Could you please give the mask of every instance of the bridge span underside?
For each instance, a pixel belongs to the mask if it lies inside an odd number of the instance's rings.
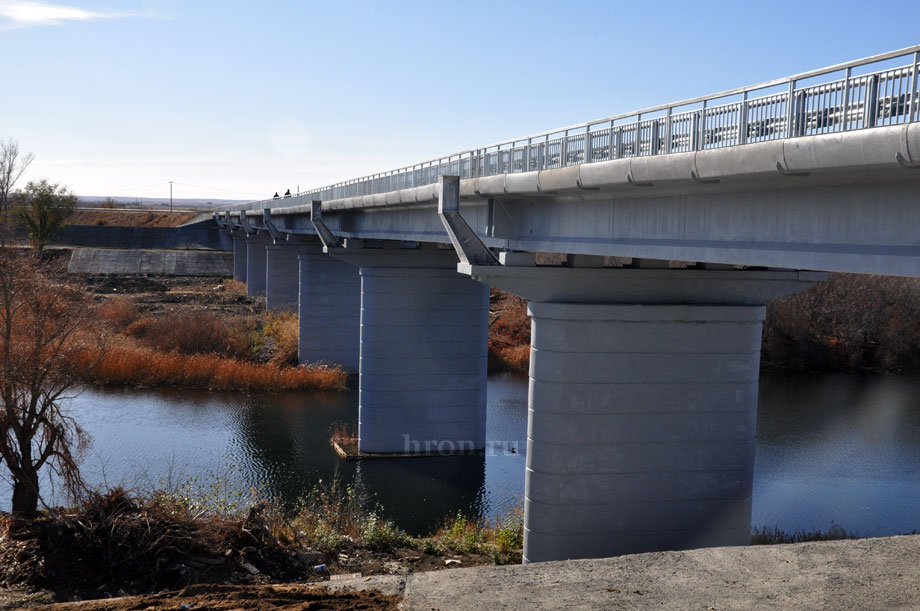
[[[525,560],[538,561],[748,542],[749,534],[761,325],[767,301],[807,288],[830,270],[920,277],[920,126],[909,124],[645,158],[635,157],[547,170],[464,179],[444,177],[439,184],[315,203],[306,196],[260,203],[222,215],[219,222],[234,235],[236,278],[248,280],[250,294],[265,293],[272,307],[299,298],[302,361],[332,361],[360,373],[360,446],[364,451],[391,452],[481,448],[485,441],[487,285],[528,298],[532,323],[525,512]],[[566,253],[564,266],[537,266],[533,252]],[[632,264],[615,268],[606,257],[632,257]]]

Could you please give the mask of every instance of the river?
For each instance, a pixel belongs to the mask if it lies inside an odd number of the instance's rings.
[[[360,481],[389,517],[413,534],[429,533],[446,515],[461,512],[492,517],[522,503],[526,446],[527,379],[507,376],[490,377],[487,437],[491,445],[484,455],[345,462],[333,454],[328,441],[330,428],[335,422],[357,423],[357,392],[333,393],[244,394],[170,389],[88,388],[70,401],[70,410],[95,441],[84,457],[83,473],[91,484],[141,489],[188,484],[226,491],[245,491],[257,487],[262,494],[291,503],[322,480]],[[879,375],[765,373],[761,376],[752,524],[791,530],[827,529],[834,524],[864,536],[890,535],[920,530],[920,378]],[[0,480],[0,509],[10,510],[10,486]]]

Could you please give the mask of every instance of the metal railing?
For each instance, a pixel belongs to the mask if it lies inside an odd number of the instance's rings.
[[[920,119],[920,88],[917,81],[920,68],[920,44],[916,46],[760,84],[637,111],[473,149],[386,172],[358,178],[297,194],[324,201],[370,195],[433,184],[440,175],[456,175],[466,178],[535,171],[640,156],[661,155],[718,148],[781,139],[916,122]],[[232,208],[265,207],[265,201],[237,205]],[[865,72],[873,64],[899,64]]]

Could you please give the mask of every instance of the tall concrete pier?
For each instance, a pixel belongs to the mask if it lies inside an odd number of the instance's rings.
[[[298,255],[299,271],[299,362],[304,363],[327,363],[339,365],[351,373],[358,373],[359,368],[361,292],[358,268],[324,254],[322,245],[315,242]]]
[[[359,449],[364,452],[397,453],[451,452],[481,449],[485,446],[487,361],[488,288],[456,273],[457,258],[453,251],[433,248],[365,248],[359,244],[330,251],[333,255],[359,267],[361,279]]]
[[[297,312],[299,300],[299,255],[322,250],[322,245],[317,241],[301,241],[296,239],[292,240],[282,240],[266,246],[266,310],[271,311],[278,311]]]
[[[478,266],[460,265],[471,277],[528,298],[532,322],[527,465],[525,480],[525,561],[557,560],[720,545],[745,544],[749,541],[761,328],[767,300],[806,288],[821,275],[786,272]]]
[[[233,244],[233,255],[234,259],[233,274],[233,279],[240,282],[246,282],[247,278],[247,235],[241,230],[236,230],[231,233]]]
[[[267,269],[266,254],[266,247],[272,244],[272,239],[268,234],[253,232],[247,236],[247,255],[246,260],[247,296],[264,296],[266,287],[266,273]]]

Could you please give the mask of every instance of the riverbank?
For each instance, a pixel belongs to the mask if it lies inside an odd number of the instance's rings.
[[[89,383],[129,385],[143,387],[169,386],[215,390],[270,391],[308,390],[343,390],[347,383],[347,373],[339,368],[320,364],[297,364],[298,330],[296,314],[270,314],[264,312],[264,299],[246,297],[245,285],[228,280],[222,281],[207,278],[128,276],[76,276],[81,289],[90,298],[109,337],[103,351],[87,353],[84,358],[95,366],[87,369],[83,380]]]
[[[243,507],[230,506],[227,499],[201,497],[184,489],[132,495],[119,488],[93,495],[74,507],[39,512],[35,517],[15,519],[0,513],[0,584],[2,588],[45,592],[45,599],[63,601],[146,593],[201,584],[265,585],[275,583],[336,581],[343,575],[383,575],[491,564],[521,563],[522,532],[521,511],[490,523],[457,515],[447,518],[440,529],[425,537],[413,538],[377,513],[362,490],[336,482],[313,490],[296,509],[286,509],[263,500],[252,500]]]
[[[353,575],[321,585],[243,586],[208,586],[150,595],[55,605],[45,608],[76,611],[196,608],[221,609],[249,608],[302,609],[306,603],[319,601],[323,608],[335,609],[482,610],[502,608],[554,609],[720,609],[771,610],[779,608],[828,609],[915,609],[920,607],[920,535],[884,538],[757,547],[714,548],[632,555],[606,559],[561,561],[512,566],[490,566],[378,576]],[[7,593],[7,600],[27,601],[20,592]],[[0,590],[0,608],[4,608],[4,592]]]

